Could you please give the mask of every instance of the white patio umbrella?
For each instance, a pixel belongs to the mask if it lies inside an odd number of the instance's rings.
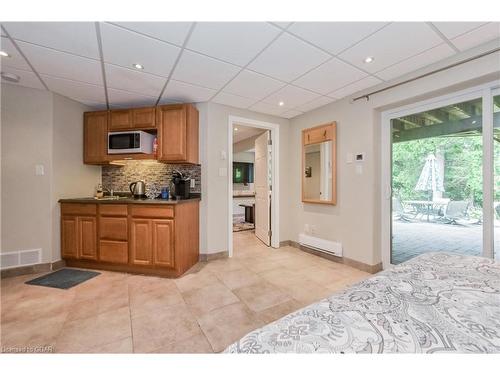
[[[436,158],[434,154],[430,153],[426,159],[426,161],[422,170],[418,181],[415,188],[416,191],[428,191],[432,193],[435,192],[444,192],[443,180],[440,175],[437,165]]]

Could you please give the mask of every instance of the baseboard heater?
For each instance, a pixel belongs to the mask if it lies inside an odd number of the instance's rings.
[[[305,234],[300,232],[299,237],[299,244],[312,249],[336,256],[342,257],[342,244],[338,242],[332,241],[327,240]]]

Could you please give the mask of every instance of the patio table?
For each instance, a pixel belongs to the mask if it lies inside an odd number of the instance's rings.
[[[430,219],[430,213],[432,208],[439,207],[443,207],[447,205],[447,203],[445,202],[440,202],[421,200],[408,200],[410,201],[405,201],[404,203],[412,206],[416,209],[418,213],[422,213],[424,211],[421,209],[426,209],[427,213],[427,220],[429,223]]]

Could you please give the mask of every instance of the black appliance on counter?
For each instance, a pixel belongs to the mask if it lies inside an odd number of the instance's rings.
[[[190,179],[188,176],[184,176],[180,171],[174,171],[172,178],[172,182],[174,187],[173,192],[173,198],[178,199],[190,199]]]

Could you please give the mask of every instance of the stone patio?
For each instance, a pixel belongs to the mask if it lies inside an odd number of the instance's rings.
[[[404,222],[395,220],[393,223],[393,241],[392,264],[398,264],[421,254],[429,252],[454,252],[469,255],[481,255],[482,247],[482,225],[472,224],[466,226],[427,222]],[[495,226],[495,239],[496,259],[500,261],[500,227],[498,222]]]

